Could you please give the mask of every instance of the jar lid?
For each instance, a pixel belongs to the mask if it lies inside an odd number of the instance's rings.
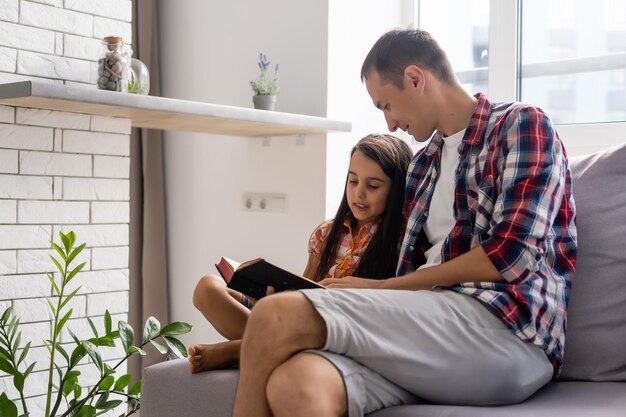
[[[104,43],[110,46],[114,46],[121,45],[123,42],[123,37],[119,36],[107,36],[103,38],[103,43]]]

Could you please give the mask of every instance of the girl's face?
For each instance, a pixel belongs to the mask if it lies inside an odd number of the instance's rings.
[[[376,219],[385,211],[388,196],[391,189],[392,180],[386,175],[378,163],[366,156],[358,150],[352,155],[349,167],[348,180],[346,186],[346,193],[347,199],[350,209],[357,221],[357,231],[365,224]]]

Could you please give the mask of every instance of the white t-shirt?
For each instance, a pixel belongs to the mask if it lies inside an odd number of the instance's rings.
[[[454,215],[454,205],[456,181],[456,172],[460,159],[460,157],[458,149],[466,130],[465,129],[443,139],[444,143],[442,152],[440,169],[437,177],[433,194],[428,212],[428,217],[423,227],[429,241],[433,246],[425,252],[426,263],[418,269],[430,267],[440,264],[442,260],[441,255],[441,249],[446,238],[452,230],[456,221]]]

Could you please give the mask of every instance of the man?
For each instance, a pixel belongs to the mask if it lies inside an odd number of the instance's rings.
[[[407,229],[401,247],[397,278],[380,281],[350,277],[323,281],[330,289],[283,293],[262,299],[253,310],[242,342],[240,378],[233,416],[360,416],[391,405],[421,402],[474,405],[491,405],[521,402],[559,373],[562,361],[568,293],[575,268],[576,236],[570,174],[564,150],[549,118],[539,109],[519,103],[492,103],[484,94],[470,95],[460,86],[443,51],[427,32],[416,30],[394,30],[380,37],[363,63],[361,76],[376,107],[383,111],[390,131],[403,129],[420,142],[431,140],[415,157],[409,169],[405,207]]]

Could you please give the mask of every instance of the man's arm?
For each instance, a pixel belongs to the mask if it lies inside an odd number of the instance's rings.
[[[404,276],[383,280],[376,280],[352,277],[336,278],[327,278],[320,283],[331,288],[370,288],[416,290],[429,290],[438,285],[448,286],[465,282],[503,282],[504,280],[487,256],[481,246],[477,246],[468,252],[442,264],[412,272]]]

